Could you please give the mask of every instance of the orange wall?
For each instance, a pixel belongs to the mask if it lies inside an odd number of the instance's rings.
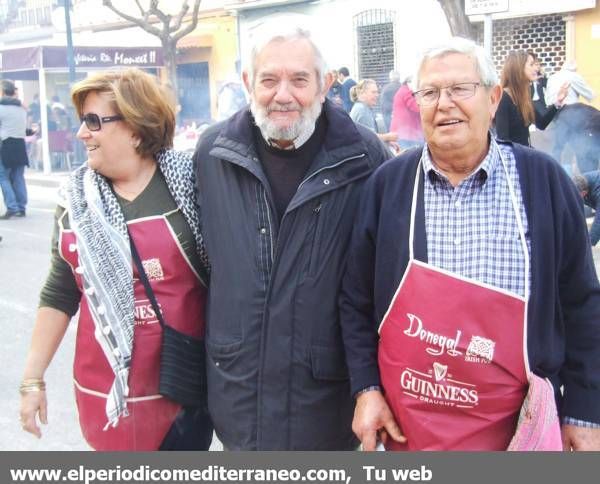
[[[592,100],[591,104],[598,109],[600,109],[600,1],[595,8],[581,11],[575,14],[575,58],[578,68],[578,73],[583,76],[596,93],[596,98]],[[592,30],[594,27],[595,38],[592,37]]]
[[[178,56],[178,64],[194,62],[209,62],[209,77],[212,117],[216,117],[217,110],[216,106],[218,91],[223,81],[235,73],[235,63],[238,57],[237,18],[225,15],[206,18],[201,18],[195,31],[189,34],[193,41],[193,48],[182,49]]]

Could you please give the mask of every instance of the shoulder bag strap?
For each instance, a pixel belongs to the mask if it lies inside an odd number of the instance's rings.
[[[153,290],[148,279],[136,247],[133,240],[131,233],[128,229],[132,258],[137,268],[139,277],[145,289],[145,291],[152,305],[160,324],[163,329],[166,325],[159,307]]]

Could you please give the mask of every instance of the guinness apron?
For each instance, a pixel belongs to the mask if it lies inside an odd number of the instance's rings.
[[[81,428],[86,441],[96,450],[158,450],[181,408],[178,404],[158,394],[160,357],[162,330],[134,266],[135,326],[127,403],[129,416],[120,418],[117,426],[105,428],[107,421],[105,410],[107,395],[114,379],[114,374],[94,336],[95,326],[87,305],[87,298],[82,296],[77,334],[74,367],[74,384]],[[186,257],[180,244],[164,215],[134,220],[128,223],[130,233],[133,237],[154,292],[166,319],[171,326],[193,337],[203,340],[206,290]],[[72,231],[61,230],[59,246],[62,257],[72,266],[80,291],[82,287],[81,276],[74,270],[79,266],[75,235]]]
[[[527,303],[529,295],[529,255],[519,209],[504,160],[500,153],[518,226],[524,260],[525,297],[451,273],[415,259],[413,246],[415,216],[422,165],[418,165],[413,194],[409,239],[410,261],[388,310],[380,326],[378,361],[386,399],[407,440],[403,445],[388,439],[387,450],[505,450],[514,434],[520,409],[526,395],[529,370],[527,355]]]

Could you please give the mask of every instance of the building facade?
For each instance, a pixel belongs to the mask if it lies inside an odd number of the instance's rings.
[[[330,68],[348,67],[354,79],[375,78],[381,85],[387,82],[389,71],[395,69],[407,74],[412,72],[416,58],[420,50],[430,43],[438,41],[449,35],[449,28],[437,0],[425,0],[414,2],[407,9],[407,3],[394,0],[372,0],[368,2],[361,0],[249,0],[229,3],[226,7],[236,15],[239,21],[241,64],[247,63],[252,36],[266,20],[284,16],[296,18],[298,23],[310,28],[323,53]]]
[[[66,58],[66,25],[64,8],[55,0],[20,0],[17,14],[0,35],[0,76],[18,81],[23,102],[28,106],[38,94],[41,105],[51,106],[57,96],[71,115],[71,126],[60,140],[50,132],[52,125],[51,112],[42,111],[41,122],[42,144],[40,163],[46,171],[69,168],[84,160],[84,154],[76,151],[80,144],[73,141],[78,123],[69,102],[71,85]],[[238,58],[237,21],[222,8],[224,2],[219,0],[202,0],[198,24],[194,31],[181,39],[177,46],[178,103],[180,108],[178,114],[179,125],[209,123],[216,118],[218,90],[225,80],[235,74]],[[129,66],[140,67],[166,80],[161,43],[158,38],[131,24],[103,5],[101,0],[71,0],[72,6],[70,17],[77,79],[83,78],[91,71]],[[114,5],[132,16],[141,16],[135,2],[115,0]],[[177,14],[182,2],[161,3],[169,14]],[[19,52],[29,52],[37,48],[34,54],[19,57]],[[148,54],[132,55],[136,49],[141,49]],[[183,23],[192,21],[189,11]],[[8,0],[1,0],[7,12]]]
[[[574,16],[574,31],[572,43],[573,45],[573,58],[577,63],[578,71],[595,91],[597,97],[590,102],[596,109],[600,109],[600,64],[599,60],[600,54],[600,4],[597,4],[595,7],[577,12]]]
[[[539,58],[546,74],[550,75],[559,70],[565,61],[576,61],[579,72],[594,89],[600,94],[600,67],[597,60],[600,49],[600,7],[595,0],[510,0],[507,11],[492,14],[493,26],[492,55],[499,72],[507,55],[511,50],[524,49],[534,51]],[[477,15],[470,17],[478,32],[479,41],[483,39],[483,16]],[[596,108],[600,106],[600,101],[596,98],[592,103]]]

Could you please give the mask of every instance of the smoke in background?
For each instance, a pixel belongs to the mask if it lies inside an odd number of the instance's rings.
[[[558,113],[552,123],[549,132],[553,139],[549,153],[556,159],[566,165],[570,164],[572,155],[576,158],[576,165],[579,172],[584,173],[599,169],[600,153],[600,111],[591,106],[580,103],[575,103],[563,107]]]

